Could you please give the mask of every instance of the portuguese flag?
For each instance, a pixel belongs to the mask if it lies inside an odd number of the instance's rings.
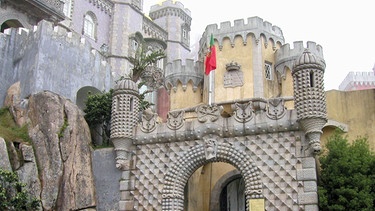
[[[205,69],[205,74],[208,75],[211,71],[216,69],[216,48],[215,48],[213,35],[211,33],[210,44],[209,51],[207,55],[206,54]]]

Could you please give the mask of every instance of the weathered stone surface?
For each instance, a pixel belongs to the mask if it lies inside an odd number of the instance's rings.
[[[4,169],[9,171],[13,169],[11,169],[11,164],[9,160],[9,155],[8,155],[6,143],[4,139],[0,137],[0,168]]]
[[[103,148],[101,149],[97,149],[92,153],[93,161],[93,170],[95,178],[95,185],[96,189],[98,206],[97,205],[97,210],[114,211],[119,210],[120,192],[120,185],[118,181],[122,178],[122,171],[116,168],[114,160],[115,160],[115,151],[111,148]]]
[[[20,83],[19,81],[11,85],[7,91],[7,94],[4,102],[4,106],[6,106],[10,107],[10,111],[15,118],[13,119],[15,120],[17,125],[21,126],[25,124],[27,119],[26,109],[25,109],[27,105],[27,99],[21,100],[20,97]]]
[[[21,144],[20,147],[22,154],[23,160],[23,164],[17,171],[19,178],[22,183],[26,184],[25,188],[29,194],[30,194],[39,199],[40,199],[41,187],[41,182],[39,178],[39,175],[35,157],[34,154],[33,149],[31,145],[23,144]],[[40,205],[40,210],[42,210],[42,208]]]
[[[45,91],[32,95],[29,99],[28,109],[29,134],[32,140],[34,147],[38,165],[40,170],[40,176],[42,185],[41,198],[44,210],[80,210],[95,207],[96,203],[94,185],[91,162],[91,148],[89,144],[91,139],[88,126],[77,106],[70,101],[54,93]]]

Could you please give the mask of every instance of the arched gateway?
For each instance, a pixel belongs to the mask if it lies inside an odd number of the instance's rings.
[[[256,211],[267,210],[318,210],[317,183],[315,156],[320,149],[320,132],[326,121],[325,101],[323,83],[324,63],[306,50],[294,63],[293,71],[295,98],[256,98],[209,105],[201,104],[192,108],[170,111],[165,123],[158,121],[157,114],[147,110],[139,116],[139,102],[137,85],[128,78],[118,82],[113,93],[111,132],[111,139],[115,146],[116,156],[116,167],[122,171],[122,177],[120,181],[120,195],[119,210],[162,210],[167,211],[184,210],[185,202],[189,203],[184,195],[185,184],[190,183],[189,177],[200,167],[213,162],[228,163],[240,172],[245,185],[246,210]],[[284,102],[294,100],[295,109],[287,110]],[[205,204],[193,209],[208,211]],[[233,170],[223,169],[222,175]],[[204,180],[197,186],[207,186]],[[215,178],[216,183],[212,187],[216,185],[220,178]]]
[[[234,148],[233,146],[227,143],[222,143],[222,141],[214,139],[211,137],[205,140],[204,144],[200,144],[195,146],[183,153],[171,167],[166,175],[164,182],[162,208],[164,210],[184,210],[184,188],[189,178],[196,169],[210,162],[225,162],[231,164],[240,171],[245,182],[245,191],[246,199],[255,198],[262,198],[262,183],[260,177],[260,173],[257,167],[253,163],[248,155],[244,152]]]

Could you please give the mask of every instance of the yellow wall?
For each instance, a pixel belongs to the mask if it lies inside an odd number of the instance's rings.
[[[279,85],[277,79],[276,71],[274,71],[275,67],[275,51],[273,50],[273,46],[271,42],[269,40],[266,48],[265,44],[265,40],[266,41],[264,37],[261,38],[262,54],[262,62],[266,61],[271,63],[272,64],[273,72],[273,80],[267,80],[265,77],[265,67],[263,64],[262,74],[263,72],[263,77],[264,91],[264,95],[263,97],[267,98],[271,98],[276,97],[280,94],[279,87]]]
[[[181,83],[178,83],[176,92],[172,89],[171,88],[170,95],[170,109],[172,110],[179,109],[196,106],[197,105],[202,102],[201,87],[202,86],[198,86],[198,88],[195,93],[193,90],[193,86],[191,81],[190,80],[186,87],[186,90],[184,91]]]
[[[218,180],[227,173],[235,169],[232,165],[225,163],[219,162],[217,163],[210,163],[196,170],[190,178],[188,184],[188,211],[209,211],[209,207],[211,191],[215,186]]]
[[[375,88],[370,90],[350,91],[343,91],[331,90],[326,92],[327,102],[327,110],[328,118],[344,124],[348,125],[348,130],[347,134],[350,141],[354,140],[360,136],[362,137],[367,136],[370,143],[371,148],[375,150]],[[334,130],[332,127],[323,129],[323,134],[322,138],[323,146],[326,139]]]
[[[217,59],[217,68],[215,71],[215,97],[214,101],[215,103],[226,101],[238,99],[249,98],[253,97],[253,86],[252,63],[252,46],[256,45],[253,41],[253,36],[248,36],[246,39],[247,43],[245,46],[243,43],[243,39],[240,35],[234,38],[234,47],[232,47],[231,42],[228,38],[224,39],[222,45],[223,45],[222,50],[219,49],[217,43],[215,43],[217,51],[216,55]],[[244,77],[244,84],[242,87],[228,88],[224,88],[224,77],[226,70],[226,65],[232,61],[236,62],[241,65],[241,69],[243,73]]]

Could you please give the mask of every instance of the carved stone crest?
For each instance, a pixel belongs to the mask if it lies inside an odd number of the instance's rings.
[[[251,102],[246,102],[248,103],[235,103],[234,106],[235,113],[234,117],[236,120],[237,121],[242,123],[250,121],[253,117],[253,111]]]
[[[197,108],[196,111],[198,117],[197,117],[199,122],[203,123],[209,120],[209,121],[214,122],[220,117],[221,109],[216,105],[202,105]]]
[[[284,103],[284,99],[280,98],[272,98],[274,99],[269,99],[268,103],[267,116],[271,119],[276,120],[281,118],[285,115],[286,111],[285,105]]]
[[[216,141],[217,136],[215,136],[209,135],[204,138],[204,146],[206,159],[209,160],[215,158],[216,158],[217,152],[217,139]]]
[[[146,133],[149,133],[155,130],[157,123],[157,114],[152,112],[150,109],[146,109],[142,114],[141,123],[141,130]]]
[[[177,130],[181,128],[184,124],[184,117],[185,113],[182,109],[181,111],[170,111],[167,115],[167,124],[168,128],[172,129],[173,130]]]

